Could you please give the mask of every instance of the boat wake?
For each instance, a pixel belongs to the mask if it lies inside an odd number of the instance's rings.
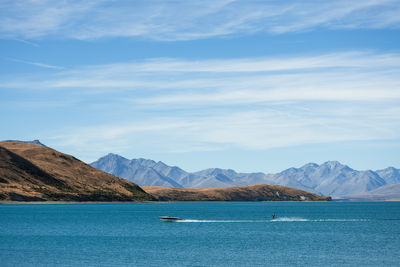
[[[310,219],[294,217],[280,217],[282,218],[277,218],[273,220],[269,220],[272,222],[355,222],[368,221],[372,221],[368,219]]]
[[[372,221],[369,219],[310,219],[295,217],[282,217],[271,220],[208,220],[188,219],[184,219],[176,222],[183,223],[269,223],[290,222],[355,222]]]
[[[278,217],[280,218],[276,218],[272,220],[269,221],[271,222],[306,222],[311,221],[313,220],[303,218],[295,217]]]
[[[183,219],[185,220],[178,221],[176,222],[185,223],[243,223],[264,222],[269,222],[266,220],[206,220],[188,219]]]

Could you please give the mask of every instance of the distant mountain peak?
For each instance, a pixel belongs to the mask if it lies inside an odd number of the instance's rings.
[[[315,169],[319,167],[319,165],[315,163],[308,163],[304,165],[299,169],[304,170]]]
[[[400,170],[393,168],[389,168],[375,172],[370,170],[362,171],[355,170],[337,161],[328,161],[321,164],[312,163],[308,163],[299,168],[290,168],[279,173],[274,174],[256,173],[238,173],[231,169],[211,168],[191,173],[183,170],[178,167],[169,166],[161,161],[158,162],[148,159],[139,158],[130,160],[117,160],[108,162],[99,160],[91,165],[102,170],[123,178],[130,180],[140,185],[157,186],[199,188],[212,187],[240,186],[254,184],[272,184],[286,186],[325,195],[346,196],[363,193],[377,188],[387,184],[393,184],[400,183]]]
[[[335,160],[331,161],[327,161],[323,164],[336,165],[343,165],[338,161],[333,161]]]
[[[397,171],[399,170],[391,166],[388,167],[384,169],[378,171],[393,171],[391,172],[396,171]]]
[[[393,167],[388,167],[388,168],[380,170],[378,170],[375,172],[379,175],[383,178],[384,178],[388,185],[389,184],[393,184],[400,183],[400,170]]]
[[[122,159],[127,160],[127,159],[117,154],[111,153],[107,154],[107,155],[100,158],[101,159]]]
[[[119,155],[114,153],[109,153],[104,157],[123,157]]]
[[[301,168],[306,167],[318,167],[319,165],[315,163],[308,163],[302,166],[304,167]]]
[[[345,167],[350,168],[346,165],[342,164],[338,161],[328,161],[320,165],[321,166],[327,167],[331,169],[342,168],[347,168]]]

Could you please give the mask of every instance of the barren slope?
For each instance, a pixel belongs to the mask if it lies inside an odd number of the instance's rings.
[[[22,201],[39,200],[89,201],[127,201],[150,200],[153,198],[140,188],[140,187],[133,183],[98,170],[71,156],[46,147],[35,145],[16,142],[0,142],[0,199],[5,200],[18,200]]]
[[[152,186],[141,186],[144,190],[161,201],[330,201],[331,197],[321,196],[292,188],[281,186],[260,184],[258,185],[254,185],[237,187],[215,188],[176,188]]]

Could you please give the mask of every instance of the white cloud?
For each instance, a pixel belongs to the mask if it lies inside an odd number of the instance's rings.
[[[309,110],[291,107],[286,110],[263,109],[241,112],[206,114],[200,117],[165,117],[142,120],[135,120],[121,124],[111,124],[70,129],[63,129],[63,135],[46,137],[56,147],[78,150],[89,161],[94,160],[103,153],[112,151],[125,154],[131,153],[132,148],[136,151],[154,151],[174,153],[201,151],[223,150],[227,147],[231,147],[248,150],[259,150],[308,144],[329,143],[347,141],[360,141],[399,138],[398,130],[400,126],[399,107],[393,108],[381,107],[380,111],[370,111],[368,107],[350,109],[345,106],[336,105],[332,108],[343,108],[347,112],[340,114],[333,114],[325,107],[313,107]],[[85,150],[90,151],[90,155],[86,154]]]
[[[0,18],[0,28],[1,36],[11,38],[36,39],[48,35],[62,35],[63,32],[76,27],[80,19],[92,11],[96,4],[102,1],[73,1],[60,1],[42,0],[36,1],[24,0],[20,1],[6,0],[0,4],[1,15]]]
[[[298,31],[311,30],[316,27],[339,29],[354,28],[398,28],[400,24],[400,2],[396,0],[368,0],[302,1],[298,0],[284,1],[209,0],[205,1],[187,1],[183,0],[171,1],[126,1],[88,0],[52,1],[48,0],[38,1],[14,1],[10,0],[0,3],[0,36],[10,38],[36,39],[48,36],[59,36],[67,38],[84,39],[92,39],[108,37],[141,37],[159,40],[188,40],[231,35],[246,35],[258,32],[267,32],[275,34]]]
[[[127,62],[78,68],[66,71],[60,71],[52,76],[13,80],[3,80],[0,84],[3,88],[53,90],[59,90],[66,89],[90,95],[97,94],[104,95],[111,94],[115,96],[124,92],[135,92],[133,97],[124,97],[124,101],[143,105],[160,104],[189,105],[230,105],[287,101],[392,101],[400,98],[399,88],[400,84],[400,54],[381,54],[370,52],[342,52],[344,53],[324,54],[305,57],[257,58],[206,60],[152,59],[136,62]]]
[[[46,108],[44,102],[71,105],[71,109],[91,113],[96,122],[83,126],[57,127],[58,131],[46,131],[42,136],[58,149],[72,147],[82,155],[92,150],[86,157],[91,160],[108,151],[121,152],[128,150],[176,152],[223,149],[227,147],[255,150],[315,143],[364,140],[379,140],[400,138],[400,55],[369,52],[344,52],[291,58],[287,57],[206,60],[154,59],[85,67],[69,70],[59,70],[49,76],[18,77],[17,81],[9,78],[0,82],[1,90],[9,90],[20,95],[27,95],[22,104],[29,107],[29,99],[39,103],[35,108]],[[6,106],[8,102],[4,99],[1,105]],[[67,105],[62,110],[69,110]]]
[[[22,63],[39,67],[44,68],[60,70],[64,69],[63,67],[51,65],[38,62],[34,62],[28,61],[17,59],[11,58],[7,58],[8,60],[16,62]]]

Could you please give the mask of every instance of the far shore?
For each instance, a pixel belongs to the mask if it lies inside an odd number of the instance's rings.
[[[332,199],[332,201],[123,201],[125,202],[117,201],[113,201],[108,202],[100,201],[81,201],[83,202],[75,201],[17,201],[0,201],[0,205],[23,205],[27,204],[32,205],[38,205],[61,204],[108,204],[129,203],[133,204],[148,203],[158,203],[163,204],[167,203],[188,202],[213,202],[217,203],[224,202],[247,202],[270,203],[282,202],[305,203],[311,203],[316,202],[321,203],[344,202],[399,202],[400,199],[378,200],[352,200],[336,199]]]
[[[0,201],[0,205],[5,204],[5,205],[9,204],[14,205],[22,204],[20,205],[27,204],[36,204],[40,205],[45,204],[103,204],[122,203],[160,203],[160,201],[108,201],[110,202],[104,201]]]

